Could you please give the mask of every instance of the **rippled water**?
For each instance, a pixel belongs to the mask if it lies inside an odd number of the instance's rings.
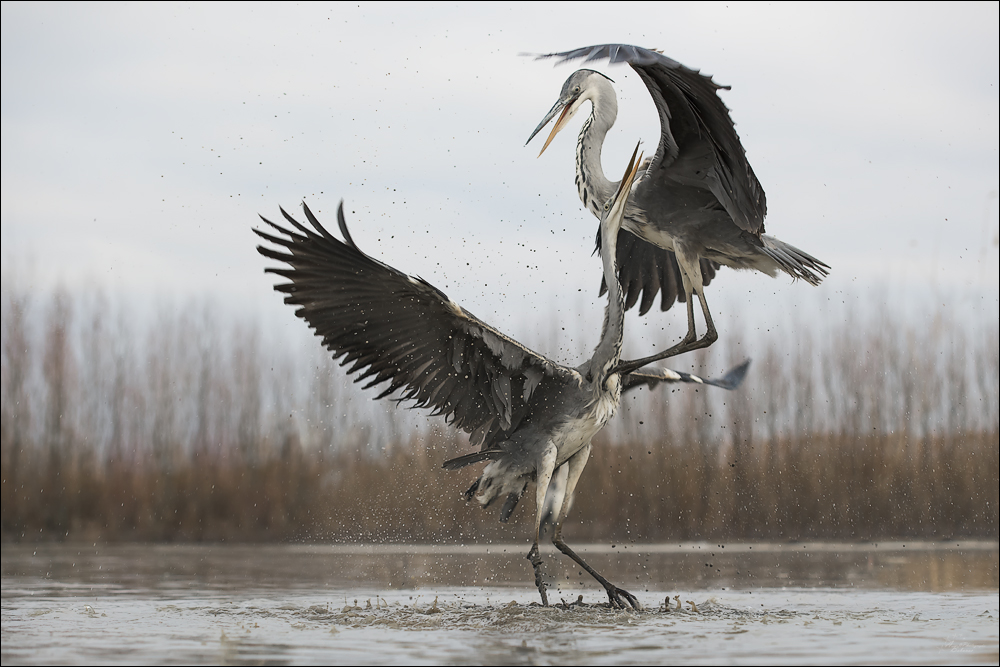
[[[993,543],[898,543],[874,545],[803,544],[712,544],[595,546],[580,549],[581,555],[616,583],[636,593],[647,610],[642,613],[609,610],[602,590],[560,554],[543,553],[556,607],[540,608],[522,545],[459,547],[412,546],[228,546],[2,547],[2,660],[4,664],[61,662],[148,663],[340,662],[345,663],[707,663],[961,663],[998,661],[998,547]]]

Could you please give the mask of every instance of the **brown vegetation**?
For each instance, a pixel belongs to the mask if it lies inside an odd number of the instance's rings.
[[[259,326],[219,322],[211,308],[164,309],[147,329],[134,324],[136,313],[97,294],[72,298],[62,291],[37,304],[17,289],[4,287],[2,338],[2,507],[0,519],[3,540],[263,541],[270,540],[403,541],[526,540],[534,504],[526,498],[509,526],[460,498],[477,471],[444,472],[440,462],[464,449],[464,440],[437,420],[366,399],[312,340],[303,340],[303,358],[294,358],[267,343]],[[959,324],[939,316],[928,326],[897,333],[883,321],[800,328],[794,346],[773,335],[752,346],[756,357],[745,387],[732,393],[684,387],[631,394],[613,426],[600,435],[583,479],[567,533],[572,540],[841,539],[988,537],[998,536],[998,322]],[[697,371],[717,372],[741,360],[718,344],[696,360]]]

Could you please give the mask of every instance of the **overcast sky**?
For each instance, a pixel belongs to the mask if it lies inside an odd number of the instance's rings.
[[[279,204],[296,213],[302,199],[334,227],[337,202],[344,197],[354,238],[367,253],[429,280],[476,314],[515,334],[533,304],[564,303],[555,317],[599,310],[600,264],[591,254],[597,221],[581,208],[573,183],[573,147],[584,116],[579,114],[539,160],[540,141],[524,148],[527,137],[555,100],[562,83],[576,68],[521,56],[614,41],[653,47],[733,88],[722,93],[768,199],[767,230],[831,264],[833,272],[821,288],[756,274],[722,273],[707,294],[724,332],[727,304],[824,304],[865,293],[929,294],[936,301],[960,300],[990,314],[998,309],[998,3],[853,5],[613,3],[422,5],[2,4],[2,254],[4,282],[14,275],[34,287],[98,285],[138,298],[208,296],[265,316],[285,316],[250,231],[259,213],[277,217]],[[603,152],[605,171],[617,180],[637,139],[652,152],[660,134],[651,99],[629,67],[596,65],[617,82],[620,115]],[[683,312],[656,320],[683,333]]]

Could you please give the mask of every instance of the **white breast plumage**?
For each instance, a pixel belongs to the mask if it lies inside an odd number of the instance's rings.
[[[621,395],[621,389],[620,376],[616,374],[609,377],[607,381],[608,388],[608,392],[602,392],[596,400],[592,409],[592,414],[598,430],[604,427],[611,419],[615,414],[620,403]]]
[[[558,431],[553,434],[552,440],[558,448],[557,461],[561,463],[577,452],[597,433],[608,423],[615,414],[620,403],[621,389],[620,378],[617,374],[608,379],[608,391],[599,393],[583,414],[576,418],[567,421]]]

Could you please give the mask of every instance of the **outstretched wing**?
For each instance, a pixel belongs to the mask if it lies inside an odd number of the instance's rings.
[[[644,385],[652,389],[662,382],[671,383],[679,382],[694,383],[715,386],[729,390],[733,390],[740,386],[745,378],[750,363],[749,359],[727,372],[721,379],[705,379],[695,375],[669,369],[657,369],[642,371],[634,371],[623,376],[622,393]]]
[[[257,246],[263,256],[288,264],[289,268],[269,268],[265,270],[289,280],[274,287],[287,295],[284,302],[298,307],[296,315],[303,318],[347,369],[347,374],[358,374],[354,381],[368,380],[365,389],[388,382],[376,399],[400,390],[399,400],[413,400],[413,407],[428,408],[468,434],[475,446],[514,431],[528,412],[533,391],[543,382],[564,382],[573,379],[577,372],[540,356],[476,318],[424,280],[407,275],[362,253],[355,245],[347,229],[341,201],[337,217],[345,241],[338,240],[327,231],[303,203],[305,214],[313,230],[281,211],[292,230],[262,218],[282,236],[254,229],[257,234],[276,247]]]
[[[623,228],[618,235],[616,258],[619,280],[625,296],[625,309],[629,310],[639,301],[639,315],[643,315],[653,306],[658,290],[661,296],[661,311],[668,311],[676,301],[684,302],[686,298],[679,267],[674,253],[643,240]],[[719,266],[716,262],[704,258],[700,260],[704,287],[709,285]],[[598,228],[596,251],[600,252],[602,239]],[[607,290],[606,282],[602,276],[600,294],[604,295]]]
[[[728,109],[716,92],[722,87],[711,79],[655,51],[630,45],[605,44],[540,57],[560,57],[562,62],[582,58],[590,61],[608,58],[610,63],[628,63],[640,76],[653,98],[661,123],[661,139],[646,176],[647,187],[656,187],[656,182],[665,180],[677,184],[710,190],[735,223],[742,229],[755,234],[763,234],[766,203],[765,194],[748,161]]]

